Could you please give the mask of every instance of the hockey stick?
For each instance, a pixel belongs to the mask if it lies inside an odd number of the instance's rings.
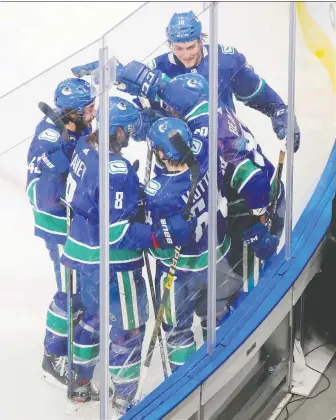
[[[144,250],[144,257],[145,263],[148,279],[152,301],[155,318],[157,318],[158,310],[157,302],[156,300],[154,284],[152,275],[149,261],[148,252]],[[168,376],[168,367],[165,353],[164,348],[161,326],[158,331],[158,336],[159,346],[162,364],[164,376],[166,379]],[[144,180],[145,186],[149,182],[151,173],[153,152],[148,148],[146,163],[146,168]]]
[[[62,136],[65,141],[69,141],[69,135],[67,130],[62,120],[60,115],[47,104],[43,102],[39,102],[38,105],[39,108],[42,112],[44,114],[51,120],[62,134]]]
[[[135,403],[139,402],[141,398],[143,388],[148,372],[159,331],[161,327],[164,312],[169,296],[171,287],[174,280],[175,273],[181,250],[181,246],[176,246],[174,250],[174,255],[166,278],[164,291],[156,319],[146,356],[144,366],[143,366],[136,394],[134,400]],[[173,131],[170,136],[170,140],[175,149],[183,156],[183,160],[188,166],[191,172],[191,181],[192,185],[190,190],[188,199],[184,214],[185,219],[190,218],[190,212],[194,197],[199,175],[199,166],[191,150],[183,140],[179,132]]]
[[[281,181],[284,163],[286,152],[286,147],[282,147],[279,153],[279,155],[278,162],[275,179],[275,184],[273,192],[272,197],[270,208],[270,210],[268,213],[267,217],[265,217],[265,223],[269,231],[272,233],[272,228],[274,220],[275,219],[278,205],[278,198],[281,186]]]
[[[243,247],[243,292],[249,292],[258,284],[260,275],[260,268],[263,268],[264,262],[259,260],[255,255],[251,249],[251,247],[244,242]],[[263,215],[260,219],[260,222],[265,224],[270,233],[272,233],[272,227],[276,216],[278,204],[278,199],[281,186],[281,182],[283,169],[286,152],[286,145],[280,149],[275,177],[275,182],[272,194],[271,202],[267,216]],[[252,278],[253,284],[250,283]]]
[[[67,350],[68,360],[68,375],[67,396],[70,400],[72,396],[72,373],[73,351],[73,273],[72,269],[66,267],[65,272],[66,279],[67,297],[67,312],[68,334]],[[65,141],[69,141],[69,135],[67,130],[61,118],[50,106],[43,102],[39,102],[38,106],[41,111],[52,121],[62,134],[62,136]],[[71,208],[67,204],[66,207],[67,235],[69,235],[71,226]]]

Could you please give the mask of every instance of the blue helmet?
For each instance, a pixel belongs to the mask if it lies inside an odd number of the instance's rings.
[[[115,96],[111,96],[109,99],[109,135],[113,135],[116,133],[117,127],[123,127],[129,135],[132,131],[139,117],[139,113],[133,104],[124,99],[120,97]],[[99,123],[99,108],[98,111],[97,116],[97,120]]]
[[[152,125],[148,133],[147,138],[151,149],[154,150],[158,148],[162,150],[166,159],[173,160],[179,160],[183,158],[179,153],[173,146],[169,139],[170,135],[172,135],[174,131],[178,131],[181,135],[183,139],[191,149],[193,144],[192,139],[192,135],[186,123],[182,120],[170,117],[166,117],[158,120]]]
[[[63,116],[67,109],[75,110],[78,114],[83,114],[83,108],[88,105],[95,101],[95,97],[91,96],[90,88],[90,84],[86,81],[81,79],[75,78],[70,78],[61,82],[57,87],[55,91],[54,98],[54,103]]]
[[[174,83],[188,90],[201,93],[201,95],[207,98],[209,97],[209,87],[208,82],[205,77],[197,73],[185,73],[187,74],[182,74],[177,76],[171,80],[171,83]]]
[[[188,42],[197,39],[201,38],[202,31],[202,27],[201,23],[196,16],[191,10],[190,12],[180,13],[175,13],[172,17],[166,29],[166,34],[168,41],[175,43],[178,42]]]

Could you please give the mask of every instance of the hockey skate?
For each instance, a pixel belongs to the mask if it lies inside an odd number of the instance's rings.
[[[72,395],[71,399],[68,399],[68,403],[66,411],[66,414],[70,415],[71,414],[78,411],[82,411],[95,406],[99,404],[100,399],[99,392],[95,385],[89,380],[77,380],[75,379],[73,384]],[[113,389],[109,387],[109,393],[110,399],[112,399],[113,393]]]
[[[72,393],[71,399],[68,399],[68,404],[66,414],[71,414],[80,410],[86,409],[96,405],[99,403],[99,394],[98,390],[90,380],[75,380],[73,384]]]
[[[45,349],[43,358],[42,367],[42,376],[45,380],[54,385],[62,389],[66,389],[68,381],[67,374],[67,370],[68,360],[67,356],[57,356],[50,353]]]
[[[112,418],[113,420],[121,418],[124,414],[130,410],[133,406],[132,402],[126,400],[120,399],[117,398],[112,401]]]

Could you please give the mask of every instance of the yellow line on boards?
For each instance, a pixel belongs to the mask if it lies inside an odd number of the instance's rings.
[[[336,52],[329,38],[311,16],[308,11],[307,7],[304,2],[296,2],[297,12],[304,38],[307,46],[311,51],[320,61],[327,71],[330,77],[333,87],[334,94],[336,91]]]

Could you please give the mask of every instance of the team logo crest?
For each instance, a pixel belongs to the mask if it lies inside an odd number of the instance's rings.
[[[110,161],[109,164],[109,172],[112,174],[127,174],[128,172],[127,164],[124,161],[118,160],[114,161]]]
[[[54,143],[55,142],[57,141],[60,136],[60,133],[50,128],[48,128],[41,133],[38,138],[39,140],[43,140]]]
[[[200,152],[202,148],[203,144],[200,140],[194,139],[193,140],[192,148],[192,152],[194,155],[198,155]]]
[[[65,86],[62,90],[62,94],[66,96],[68,96],[72,94],[72,90],[69,86]]]
[[[165,132],[167,129],[167,124],[165,123],[161,124],[160,124],[158,128],[161,133],[165,133]]]
[[[150,180],[149,183],[146,184],[145,189],[145,193],[151,196],[154,196],[161,187],[161,185],[158,181],[154,180]]]
[[[197,83],[196,80],[197,79],[190,79],[187,81],[187,85],[192,88],[195,88]]]
[[[127,107],[125,102],[120,102],[117,104],[117,108],[122,111],[124,111],[128,108]]]

